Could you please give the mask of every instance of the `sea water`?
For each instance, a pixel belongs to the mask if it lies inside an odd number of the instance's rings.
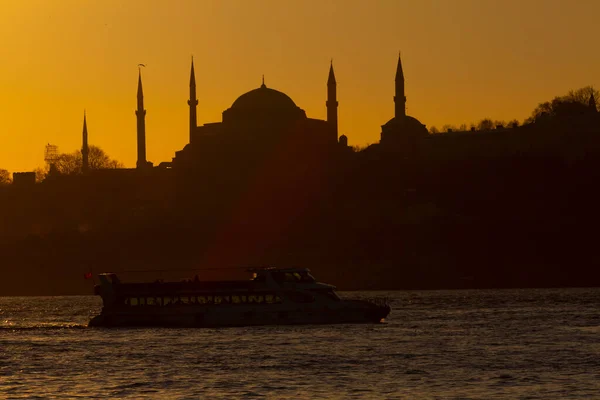
[[[100,310],[101,303],[98,297],[0,297],[0,399],[59,398],[167,398],[369,399],[555,399],[600,398],[600,289],[510,290],[361,292],[341,293],[344,297],[388,296],[394,309],[385,324],[298,326],[276,326],[211,329],[114,329],[86,328],[87,321]]]

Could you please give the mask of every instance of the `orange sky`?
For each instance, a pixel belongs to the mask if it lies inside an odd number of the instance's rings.
[[[135,166],[136,150],[135,113],[138,62],[148,64],[143,74],[145,96],[148,159],[156,164],[170,160],[188,141],[188,87],[190,55],[194,54],[199,102],[198,123],[215,122],[239,95],[260,85],[261,75],[265,74],[267,86],[287,93],[310,117],[325,119],[326,82],[330,58],[334,59],[338,88],[340,133],[348,135],[351,146],[379,141],[380,126],[393,116],[394,77],[398,51],[402,51],[406,81],[407,111],[429,127],[475,122],[485,117],[505,120],[526,118],[537,103],[586,85],[600,86],[600,54],[598,42],[600,1],[517,0],[376,0],[231,0],[227,1],[189,0],[1,0],[0,33],[2,45],[0,64],[0,168],[21,172],[43,165],[43,151],[46,143],[58,144],[60,151],[69,152],[80,147],[83,110],[87,110],[90,141],[130,167]]]

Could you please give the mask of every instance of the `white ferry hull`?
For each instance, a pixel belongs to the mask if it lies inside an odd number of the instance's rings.
[[[319,309],[305,308],[270,310],[244,310],[208,309],[199,307],[195,310],[187,309],[180,312],[169,312],[138,310],[134,312],[128,311],[118,311],[102,313],[91,320],[88,326],[97,327],[124,327],[147,326],[182,327],[217,327],[240,326],[275,325],[324,324],[363,323],[380,323],[390,312],[389,307],[367,304],[363,305],[359,303],[349,307],[340,307],[336,309]]]

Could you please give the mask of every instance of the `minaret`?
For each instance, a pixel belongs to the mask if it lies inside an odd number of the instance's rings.
[[[145,130],[145,120],[146,110],[144,109],[143,96],[143,92],[141,76],[141,71],[138,67],[139,71],[138,87],[137,98],[137,108],[136,112],[137,120],[137,169],[145,168],[147,164],[146,157]]]
[[[404,82],[404,78],[401,60],[400,53],[399,55],[398,62],[395,81],[395,94],[394,98],[395,106],[395,116],[396,120],[400,120],[406,116],[406,100]]]
[[[190,82],[189,86],[190,90],[190,97],[188,101],[188,104],[190,108],[189,117],[189,128],[190,142],[191,144],[193,134],[197,127],[197,109],[198,101],[196,97],[196,89],[195,76],[193,58],[192,56],[191,69]]]
[[[338,105],[337,96],[336,81],[333,66],[331,61],[327,85],[327,99],[326,103],[327,111],[327,121],[335,132],[336,142],[338,137],[338,115],[337,111]]]
[[[82,147],[81,151],[82,157],[82,172],[86,174],[89,170],[89,157],[88,136],[86,120],[86,113],[84,109],[84,115],[82,139]]]

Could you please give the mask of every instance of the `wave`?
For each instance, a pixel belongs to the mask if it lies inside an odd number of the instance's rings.
[[[61,323],[41,323],[43,324],[27,325],[0,325],[0,331],[20,331],[43,330],[57,330],[80,329],[85,329],[88,327],[87,324]]]

